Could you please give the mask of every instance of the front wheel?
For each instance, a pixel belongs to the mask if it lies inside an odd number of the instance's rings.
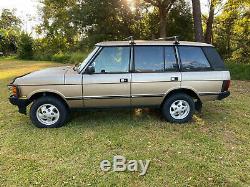
[[[55,97],[47,96],[38,99],[34,101],[31,107],[30,112],[30,117],[32,122],[36,127],[41,128],[56,128],[60,127],[64,125],[66,121],[68,116],[68,112],[67,108],[63,102]]]
[[[195,104],[193,98],[186,94],[183,94],[179,93],[174,95],[173,95],[168,98],[167,99],[163,104],[162,109],[162,114],[164,118],[168,121],[172,123],[185,123],[191,121],[195,108]]]

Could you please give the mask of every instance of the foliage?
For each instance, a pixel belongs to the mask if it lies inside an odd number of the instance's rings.
[[[138,39],[146,39],[159,38],[159,16],[158,11],[142,1],[134,5],[134,10],[129,7],[128,1],[120,0],[106,0],[102,1],[96,0],[76,1],[78,0],[67,0],[63,2],[58,6],[58,1],[54,0],[50,1],[46,0],[42,0],[43,6],[41,10],[42,14],[43,22],[37,29],[38,32],[45,35],[44,46],[48,44],[53,52],[46,52],[49,53],[54,53],[72,51],[83,50],[83,48],[92,48],[95,43],[106,40],[123,40],[131,35]],[[171,10],[169,13],[169,18],[167,22],[168,26],[165,33],[176,35],[176,34],[181,35],[186,39],[190,39],[193,34],[192,28],[192,20],[190,6],[183,0],[178,0],[171,6]],[[181,29],[184,25],[187,30]],[[60,41],[60,46],[57,42]]]
[[[15,10],[11,11],[7,9],[3,9],[1,14],[0,17],[0,33],[1,37],[0,44],[0,52],[2,52],[6,55],[8,55],[12,53],[16,53],[17,51],[16,43],[18,38],[20,34],[21,28],[21,19],[15,16]]]
[[[229,61],[226,61],[226,65],[228,68],[231,74],[232,79],[235,80],[250,80],[250,64],[249,60],[248,63],[242,64],[239,63],[231,60],[227,60]]]
[[[249,1],[245,0],[236,1],[234,0],[229,0],[225,6],[223,11],[216,19],[214,30],[214,43],[219,50],[222,55],[226,58],[230,58],[238,63],[249,63],[250,45],[250,12],[249,14],[250,5]]]
[[[18,45],[18,49],[17,53],[19,58],[22,59],[32,59],[33,57],[33,38],[29,35],[25,33],[23,33],[19,36]]]
[[[20,32],[15,30],[9,29],[11,30],[0,29],[0,33],[2,37],[2,39],[0,41],[0,52],[2,52],[6,55],[8,55],[12,53],[16,53],[17,51],[17,46],[16,42],[20,34]]]
[[[60,62],[64,63],[69,61],[70,57],[71,56],[66,53],[59,52],[59,53],[53,55],[51,59],[53,61]]]
[[[78,64],[82,62],[83,62],[83,61],[87,56],[89,52],[87,51],[83,51],[85,52],[75,52],[70,54],[70,58],[68,63],[74,64]]]
[[[175,3],[174,6],[169,14],[167,21],[167,26],[166,30],[167,36],[180,36],[180,39],[188,41],[193,41],[194,36],[193,27],[193,22],[192,18],[191,9],[190,5],[184,0],[179,0],[178,3]]]
[[[22,22],[20,18],[18,18],[15,14],[15,10],[11,11],[8,9],[3,9],[1,14],[0,17],[0,28],[5,30],[9,30],[11,29],[16,30],[20,30],[21,28],[21,26]]]

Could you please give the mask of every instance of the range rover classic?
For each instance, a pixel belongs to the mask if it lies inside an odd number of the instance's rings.
[[[209,44],[182,41],[178,42],[166,41],[117,41],[115,42],[103,42],[96,44],[95,48],[89,55],[80,65],[73,67],[68,66],[64,67],[51,68],[34,72],[15,78],[9,86],[11,94],[9,99],[12,104],[18,106],[20,113],[26,114],[26,109],[28,105],[32,104],[29,112],[32,123],[40,128],[54,128],[63,126],[67,120],[71,109],[76,108],[83,108],[88,109],[92,108],[139,107],[155,107],[160,108],[163,118],[172,123],[185,123],[191,120],[195,110],[201,111],[203,101],[221,100],[229,96],[230,72],[226,70],[223,61],[214,47]]]

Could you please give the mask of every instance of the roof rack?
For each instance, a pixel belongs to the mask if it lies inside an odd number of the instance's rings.
[[[156,41],[163,41],[170,40],[174,40],[174,44],[178,45],[179,43],[180,45],[179,38],[181,36],[171,36],[173,37],[168,37],[156,39]]]
[[[135,44],[134,37],[132,36],[128,36],[130,37],[125,38],[125,40],[128,40],[131,45]]]

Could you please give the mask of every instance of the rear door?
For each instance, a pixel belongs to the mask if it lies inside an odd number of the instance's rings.
[[[157,106],[161,104],[167,92],[171,90],[180,88],[181,75],[178,69],[178,66],[176,54],[176,48],[173,46],[134,46],[134,58],[132,78],[131,87],[131,91],[132,101],[131,99],[132,106],[150,106],[155,105]]]
[[[90,75],[88,74],[83,74],[83,89],[84,107],[111,107],[130,106],[130,90],[131,74],[129,71],[131,52],[130,46],[120,47],[103,47],[99,54],[96,57],[90,65],[95,68],[95,73]]]

